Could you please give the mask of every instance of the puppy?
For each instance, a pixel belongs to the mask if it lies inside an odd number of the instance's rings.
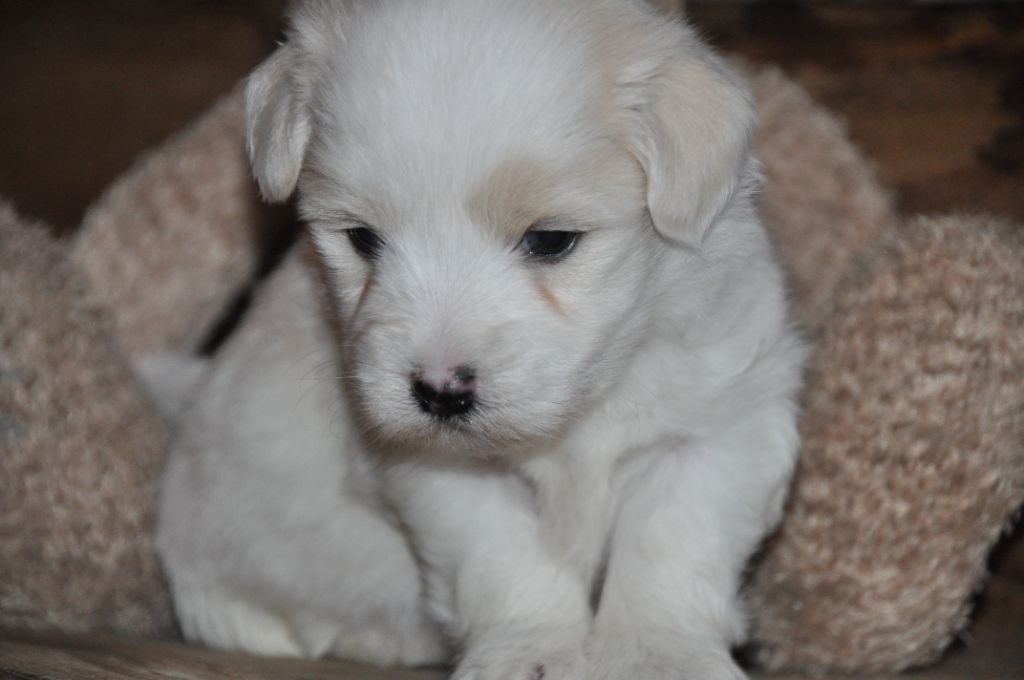
[[[795,401],[805,352],[789,321],[782,278],[752,203],[759,172],[750,148],[754,116],[748,95],[733,73],[702,45],[687,26],[661,19],[640,0],[325,0],[294,5],[287,42],[251,76],[248,87],[248,145],[254,173],[267,200],[282,201],[296,191],[309,237],[267,284],[242,327],[217,357],[183,420],[163,481],[158,541],[185,636],[215,646],[269,654],[334,655],[380,664],[432,665],[454,659],[456,680],[743,678],[728,649],[743,639],[744,615],[738,592],[745,561],[779,518],[798,447]]]

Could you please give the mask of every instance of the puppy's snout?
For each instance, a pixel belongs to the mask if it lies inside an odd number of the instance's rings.
[[[458,366],[441,379],[432,379],[421,372],[416,372],[411,376],[412,394],[421,410],[442,420],[467,414],[476,407],[475,373],[470,367]]]

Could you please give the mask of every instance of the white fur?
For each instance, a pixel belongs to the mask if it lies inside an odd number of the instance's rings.
[[[187,354],[159,352],[144,355],[138,363],[136,369],[138,375],[160,413],[168,423],[176,422],[192,394],[209,368],[209,361],[204,358]]]
[[[265,196],[284,200],[295,188],[312,237],[269,281],[244,325],[219,355],[184,420],[164,478],[158,540],[186,636],[209,644],[264,653],[344,656],[377,663],[432,664],[457,655],[457,680],[742,678],[727,650],[744,637],[739,578],[749,555],[778,520],[798,448],[795,399],[804,352],[789,322],[782,280],[751,202],[759,176],[749,148],[754,115],[742,85],[683,25],[663,21],[637,0],[390,0],[373,3],[321,1],[295,7],[289,40],[249,81],[249,152]],[[439,373],[465,363],[476,368],[480,407],[455,426],[430,420],[410,397],[410,372]],[[559,263],[531,263],[516,247],[523,233],[540,217],[586,232],[573,252]],[[378,260],[361,259],[342,231],[371,224],[386,241]]]

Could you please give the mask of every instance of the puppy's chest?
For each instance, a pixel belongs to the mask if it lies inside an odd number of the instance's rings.
[[[628,425],[603,413],[592,414],[590,426],[581,431],[584,435],[566,442],[563,448],[529,460],[519,470],[532,492],[542,541],[551,554],[578,573],[585,582],[595,585],[595,578],[601,570],[622,501],[622,496],[638,466],[663,452],[676,451],[687,446],[689,440],[684,431],[664,428],[657,408],[651,408],[648,417],[637,417]]]
[[[542,542],[554,557],[579,574],[587,582],[591,582],[601,565],[613,520],[615,500],[611,465],[603,461],[585,461],[573,456],[562,458],[545,458],[532,461],[523,468],[522,473],[533,492]]]

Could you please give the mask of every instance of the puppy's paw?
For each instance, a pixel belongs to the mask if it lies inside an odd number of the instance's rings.
[[[469,647],[452,676],[452,680],[585,680],[585,666],[582,643],[567,641],[564,631],[538,630],[505,634],[493,633]]]
[[[651,644],[632,636],[609,636],[593,636],[586,645],[587,670],[586,675],[587,680],[747,680],[745,673],[737,666],[724,646],[689,644],[684,642],[677,645]]]

